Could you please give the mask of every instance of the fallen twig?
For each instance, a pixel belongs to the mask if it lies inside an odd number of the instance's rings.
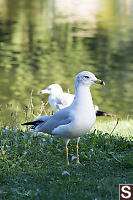
[[[121,118],[117,118],[117,121],[115,126],[111,132],[112,135],[113,132],[116,128],[120,119]]]

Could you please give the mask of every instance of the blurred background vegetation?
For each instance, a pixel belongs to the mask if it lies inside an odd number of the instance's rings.
[[[2,118],[8,118],[8,113],[4,109],[5,105],[10,104],[20,112],[29,102],[30,94],[33,90],[33,102],[36,107],[40,107],[42,99],[45,103],[47,100],[47,96],[42,96],[39,92],[50,84],[57,83],[61,85],[66,92],[69,87],[70,93],[74,93],[74,78],[77,73],[83,70],[87,70],[92,72],[99,78],[105,81],[106,87],[101,87],[93,86],[92,92],[94,103],[98,105],[100,109],[124,117],[133,115],[133,0],[88,0],[37,0],[0,0],[0,101],[1,109],[0,113]]]

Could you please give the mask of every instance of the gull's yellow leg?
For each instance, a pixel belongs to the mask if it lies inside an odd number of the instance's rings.
[[[68,154],[68,148],[66,144],[66,159],[67,165],[69,165]]]
[[[78,151],[78,145],[80,138],[80,137],[77,138],[76,147],[76,152],[77,158],[76,163],[79,164],[80,164]]]
[[[68,147],[67,146],[70,140],[71,139],[67,139],[65,140],[66,146],[66,159],[67,165],[69,165],[68,152]]]

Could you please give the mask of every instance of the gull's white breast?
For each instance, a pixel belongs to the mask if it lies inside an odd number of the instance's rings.
[[[71,116],[72,120],[69,124],[63,125],[61,125],[54,129],[52,132],[55,136],[66,138],[76,138],[86,134],[92,127],[94,125],[96,118],[95,112],[94,109],[92,111],[88,111],[88,110],[83,112],[79,111],[81,112],[75,111],[77,112],[71,111]]]

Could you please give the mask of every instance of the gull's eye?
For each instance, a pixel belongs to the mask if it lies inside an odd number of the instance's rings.
[[[89,79],[89,76],[83,76],[87,79]]]

